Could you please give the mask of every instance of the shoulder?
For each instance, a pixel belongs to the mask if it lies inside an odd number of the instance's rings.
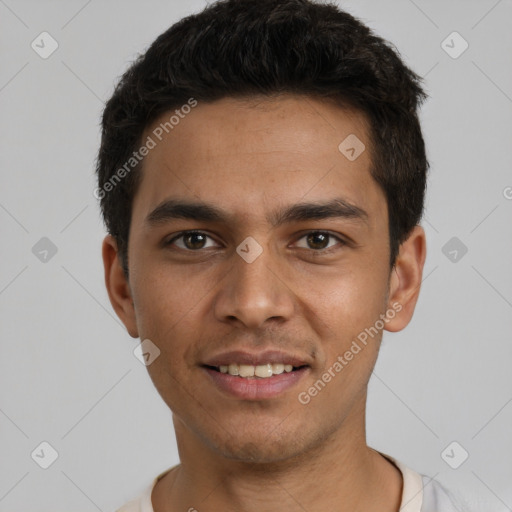
[[[142,495],[135,499],[127,503],[120,508],[115,511],[117,512],[154,512],[151,498],[153,490],[158,480],[159,480],[177,466],[174,466],[161,473],[147,486]]]
[[[400,507],[400,512],[470,512],[468,508],[461,500],[435,480],[419,473],[418,473],[396,459],[385,454],[380,453],[398,467],[402,474],[403,480],[402,501]]]
[[[438,482],[426,476],[422,475],[423,487],[423,502],[421,512],[467,512],[467,507],[461,503],[460,498],[457,497]]]
[[[133,500],[127,503],[120,508],[115,511],[117,512],[140,512],[142,511],[141,506],[141,499],[139,498],[140,499]]]
[[[151,485],[146,488],[142,495],[141,495],[136,499],[132,500],[125,504],[120,508],[115,511],[118,512],[154,512],[151,499],[151,495],[156,479]]]

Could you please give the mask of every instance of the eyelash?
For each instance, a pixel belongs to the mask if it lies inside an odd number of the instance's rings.
[[[344,246],[348,244],[348,242],[328,231],[316,230],[312,230],[305,233],[299,238],[296,240],[298,241],[312,234],[321,234],[329,236],[329,242],[331,238],[332,238],[338,241],[341,246]],[[214,238],[202,231],[194,230],[190,230],[188,231],[184,231],[178,234],[171,239],[165,242],[165,246],[169,246],[173,245],[175,241],[188,235],[193,234],[200,234],[212,239]],[[324,254],[328,254],[337,249],[337,245],[334,246],[318,250],[307,248],[300,248],[303,249],[309,249],[312,253],[316,254],[320,253]],[[203,248],[195,250],[191,249],[178,247],[178,249],[189,252],[200,252]]]

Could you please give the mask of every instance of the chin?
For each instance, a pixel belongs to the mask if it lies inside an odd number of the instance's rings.
[[[232,439],[229,445],[219,446],[216,448],[223,457],[243,463],[256,464],[264,464],[264,465],[281,463],[294,458],[302,452],[300,446],[292,446],[282,441],[280,444],[270,443],[267,439],[260,442],[253,442],[240,440],[234,443]]]
[[[277,427],[271,428],[267,427],[261,430],[248,432],[242,429],[232,429],[233,434],[229,436],[226,431],[218,432],[216,436],[209,438],[208,443],[213,450],[225,458],[243,463],[258,464],[276,464],[293,460],[315,446],[318,440],[310,439],[304,436],[305,432],[304,428],[286,429]]]

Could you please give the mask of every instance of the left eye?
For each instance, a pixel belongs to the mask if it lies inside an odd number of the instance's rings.
[[[333,247],[336,243],[340,243],[343,245],[343,240],[327,232],[316,231],[308,233],[298,240],[306,240],[306,245],[301,248],[312,249],[319,251],[327,249]],[[329,244],[330,240],[335,243]]]
[[[169,245],[174,244],[178,247],[185,250],[197,250],[212,247],[212,245],[207,245],[207,239],[213,240],[209,236],[202,232],[187,232],[179,235],[174,238],[168,242]]]

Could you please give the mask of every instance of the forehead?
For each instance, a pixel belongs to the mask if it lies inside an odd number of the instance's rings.
[[[144,158],[141,183],[135,198],[133,211],[144,215],[170,195],[221,203],[242,217],[249,214],[253,216],[266,205],[298,202],[302,200],[317,201],[332,197],[344,197],[350,202],[366,209],[373,203],[382,203],[382,192],[370,174],[371,150],[366,118],[361,112],[309,97],[288,95],[283,97],[241,99],[227,98],[210,103],[199,103],[194,108],[167,112],[146,129],[143,139],[151,138],[155,145]]]

